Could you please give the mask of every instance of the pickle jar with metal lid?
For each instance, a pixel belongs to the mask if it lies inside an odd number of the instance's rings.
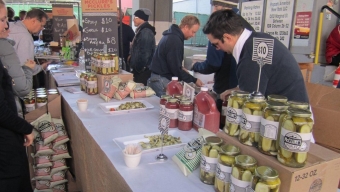
[[[98,54],[99,53],[95,52],[91,55],[91,72],[96,73],[97,71],[96,67],[97,69],[97,58],[96,58]]]
[[[239,155],[235,157],[235,164],[234,164],[232,169],[231,178],[230,191],[247,191],[247,188],[251,187],[251,182],[252,178],[255,173],[255,170],[257,166],[257,160],[254,158],[248,155]]]
[[[271,94],[273,95],[268,95],[268,101],[274,101],[283,103],[287,103],[288,99],[286,96],[278,95],[277,95]]]
[[[41,107],[47,104],[47,95],[41,94],[39,95],[37,95],[36,100],[36,102],[37,108]]]
[[[310,145],[310,141],[312,136],[313,123],[314,124],[313,120],[311,117],[311,112],[307,110],[297,109],[290,108],[287,115],[283,119],[278,141],[279,145],[277,157],[278,161],[284,165],[291,167],[299,168],[304,166],[306,162]]]
[[[108,54],[104,54],[102,57],[101,63],[102,61],[101,74],[105,75],[110,74],[112,73],[110,73],[111,69],[111,63],[110,56]]]
[[[84,72],[80,74],[80,85],[81,91],[86,91],[86,83],[85,79],[86,73],[84,73]]]
[[[211,185],[214,185],[214,183],[216,168],[218,161],[218,155],[220,150],[220,146],[223,142],[222,139],[216,136],[211,136],[206,138],[205,137],[205,142],[202,148],[201,160],[200,169],[200,179],[203,183]]]
[[[87,79],[87,94],[89,95],[93,95],[98,94],[97,83],[97,76],[94,74],[90,74]]]
[[[279,192],[281,181],[279,177],[278,172],[274,169],[270,167],[266,166],[260,166],[255,169],[255,174],[252,180],[252,184],[251,188],[255,191],[253,192]]]
[[[233,145],[227,144],[220,147],[220,151],[218,157],[218,162],[216,170],[215,181],[214,187],[216,192],[229,192],[230,190],[230,177],[232,170],[232,166],[234,165],[235,161],[235,157],[240,154],[240,148]]]
[[[31,96],[25,96],[24,98],[24,102],[26,110],[27,113],[32,111],[35,110],[35,97]]]
[[[284,103],[275,101],[267,101],[267,107],[264,109],[262,119],[261,117],[260,138],[259,136],[258,150],[262,153],[273,156],[277,155],[277,148],[276,141],[278,136],[280,124],[280,119],[282,119],[287,113],[288,106]]]
[[[290,108],[294,108],[298,109],[309,110],[309,103],[294,101],[288,101],[288,104]]]
[[[241,143],[246,145],[251,146],[257,147],[259,139],[262,114],[262,113],[266,105],[265,102],[265,98],[262,94],[258,92],[255,92],[250,94],[247,98],[247,99],[242,108],[242,113],[240,125],[240,133],[238,137],[238,138]]]
[[[96,64],[97,74],[102,74],[102,60],[103,54],[99,53],[96,58],[96,62],[97,61],[96,63],[97,65]]]
[[[111,59],[112,65],[111,65],[113,73],[117,73],[115,74],[119,73],[119,59],[117,55],[115,54],[111,54],[111,57],[112,61]]]
[[[225,124],[224,128],[223,128],[226,133],[231,136],[238,136],[240,132],[240,122],[242,114],[242,108],[246,100],[246,98],[249,94],[249,92],[241,91],[233,91],[231,95],[230,95],[228,99],[228,103],[226,108],[222,106],[222,113],[225,113],[226,117],[225,118]]]

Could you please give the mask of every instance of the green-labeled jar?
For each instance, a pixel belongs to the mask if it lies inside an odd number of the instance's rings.
[[[312,136],[312,131],[314,122],[311,118],[311,112],[307,110],[296,109],[290,108],[288,111],[288,115],[283,119],[281,128],[279,136],[280,136],[279,143],[278,153],[277,158],[279,162],[287,166],[292,167],[299,168],[304,166],[306,162],[310,145],[310,141]]]
[[[242,112],[243,112],[241,119],[240,126],[241,127],[239,136],[238,138],[241,143],[246,145],[251,146],[257,147],[259,139],[262,114],[262,113],[266,105],[265,101],[266,101],[264,96],[260,93],[252,93],[247,97],[247,101],[244,104],[242,108]]]
[[[255,169],[255,174],[252,180],[252,186],[251,186],[254,191],[255,192],[279,192],[280,187],[281,183],[278,173],[276,170],[271,168],[272,167],[264,166],[260,166]]]
[[[287,113],[288,106],[284,103],[275,101],[267,101],[267,107],[264,109],[262,118],[261,119],[260,136],[258,146],[258,150],[262,153],[269,155],[275,156],[277,154],[277,150],[276,141],[278,136],[280,124],[280,119],[282,119]]]
[[[225,124],[224,128],[223,128],[226,133],[227,134],[231,136],[238,136],[240,132],[240,121],[242,114],[242,108],[246,99],[246,98],[249,94],[249,92],[241,91],[233,91],[231,95],[229,97],[227,106],[222,106],[222,114],[225,114]]]
[[[257,166],[257,162],[256,159],[250,156],[246,155],[239,155],[235,157],[235,163],[232,169],[231,178],[230,191],[244,191],[248,190],[246,189],[251,187],[251,183],[253,175],[255,174],[255,170]]]
[[[234,165],[235,161],[235,157],[240,154],[240,148],[233,145],[226,144],[221,146],[219,155],[218,156],[218,162],[216,170],[215,181],[214,187],[216,192],[229,192],[230,190],[230,182],[231,182],[230,178],[232,170],[232,166]]]
[[[214,185],[214,183],[216,168],[218,160],[218,155],[220,151],[220,146],[223,142],[221,138],[214,136],[210,136],[205,139],[205,142],[202,148],[201,162],[200,167],[200,179],[203,183],[211,185]]]

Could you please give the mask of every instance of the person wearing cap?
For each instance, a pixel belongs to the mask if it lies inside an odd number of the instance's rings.
[[[222,107],[222,101],[220,98],[220,94],[229,89],[237,87],[238,83],[236,75],[236,62],[233,56],[221,50],[217,50],[210,42],[208,42],[207,51],[207,57],[205,61],[201,62],[196,62],[192,67],[193,72],[198,72],[202,74],[209,74],[214,73],[214,81],[213,90],[217,95],[216,104],[220,112]],[[211,3],[214,12],[219,10],[230,9],[237,13],[239,12],[237,8],[238,0],[213,0]],[[239,16],[242,22],[242,25],[250,31],[254,31],[253,27],[243,18]]]
[[[165,94],[167,85],[173,77],[178,77],[180,81],[183,81],[189,83],[194,82],[197,86],[201,87],[203,84],[201,80],[194,77],[188,73],[182,68],[182,64],[184,52],[184,41],[194,37],[199,28],[200,24],[198,18],[192,15],[186,15],[181,21],[180,25],[172,24],[169,29],[163,32],[163,36],[158,45],[152,60],[151,65],[151,76],[148,81],[148,85],[155,91],[157,96],[160,97]]]
[[[145,86],[147,83],[147,81],[151,74],[149,67],[155,50],[156,45],[155,40],[155,33],[156,35],[155,27],[151,26],[148,21],[150,14],[151,16],[151,11],[145,8],[141,8],[134,13],[134,17],[133,21],[135,26],[137,27],[135,36],[132,42],[131,50],[128,62],[134,76],[134,81],[138,83],[143,83]]]
[[[298,64],[291,53],[284,44],[269,34],[258,32],[252,32],[244,27],[240,18],[237,14],[230,10],[221,10],[213,13],[209,18],[203,29],[203,33],[206,34],[209,40],[215,47],[233,55],[237,63],[236,74],[238,79],[239,89],[244,91],[251,92],[257,91],[259,72],[259,67],[258,60],[253,59],[253,53],[259,53],[255,51],[253,45],[254,40],[259,38],[266,39],[273,42],[272,44],[266,43],[266,46],[270,47],[273,46],[272,58],[267,57],[271,64],[265,64],[262,68],[262,72],[260,78],[259,91],[266,96],[273,94],[285,96],[290,100],[305,102],[309,102],[304,80]],[[226,91],[230,94],[231,90],[230,89]],[[271,53],[265,52],[269,55]]]

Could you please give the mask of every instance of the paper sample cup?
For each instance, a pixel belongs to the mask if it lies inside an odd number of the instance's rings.
[[[126,155],[125,150],[123,150],[125,165],[126,163],[127,167],[132,168],[137,167],[139,165],[141,158],[142,152],[140,152],[136,154],[127,154]]]
[[[77,102],[78,109],[83,112],[87,110],[88,104],[88,100],[86,99],[78,99]]]

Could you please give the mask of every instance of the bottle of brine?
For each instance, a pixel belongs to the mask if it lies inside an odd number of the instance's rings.
[[[260,93],[259,92],[255,92],[250,94],[247,98],[247,100],[244,104],[242,108],[242,112],[243,112],[241,119],[240,125],[241,125],[240,133],[238,137],[239,141],[243,144],[250,146],[252,146],[257,147],[257,146],[259,139],[262,114],[262,113],[266,105],[265,101],[266,101],[264,96]]]
[[[267,106],[264,110],[263,113],[261,120],[260,134],[258,146],[258,150],[262,153],[273,156],[277,155],[277,151],[276,142],[279,130],[279,125],[280,119],[282,119],[287,113],[288,105],[285,104],[281,102],[273,101],[268,101],[266,102]]]
[[[298,168],[305,166],[307,159],[307,154],[309,150],[311,137],[312,137],[312,131],[314,122],[311,118],[311,112],[307,110],[297,109],[292,108],[288,109],[288,113],[283,120],[279,136],[279,145],[277,157],[278,161],[284,165],[291,167]]]

